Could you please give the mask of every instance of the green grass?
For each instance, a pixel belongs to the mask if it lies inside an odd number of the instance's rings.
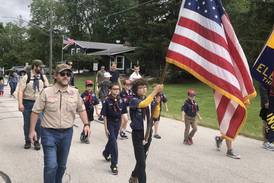
[[[168,98],[168,104],[169,112],[165,112],[164,109],[162,114],[163,116],[179,120],[181,119],[181,107],[187,95],[187,91],[190,87],[197,91],[197,95],[196,99],[199,105],[200,109],[200,113],[203,119],[200,125],[211,128],[218,129],[216,113],[214,100],[213,95],[213,90],[204,84],[197,81],[193,81],[192,83],[174,84],[165,84],[165,93]],[[257,139],[262,139],[261,131],[262,125],[261,120],[258,115],[260,108],[260,100],[258,95],[248,107],[248,114],[246,122],[240,132],[242,135]],[[84,82],[86,79],[90,79],[94,80],[95,76],[89,76],[81,75],[76,77],[76,85],[82,93],[84,90]],[[152,88],[150,86],[149,90],[150,92]]]

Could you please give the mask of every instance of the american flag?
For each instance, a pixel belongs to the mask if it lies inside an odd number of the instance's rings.
[[[232,26],[226,13],[220,1],[218,0],[183,0],[182,3],[176,28],[167,52],[167,62],[175,65],[189,72],[200,80],[214,89],[214,95],[219,126],[222,135],[229,139],[234,139],[239,131],[246,118],[246,105],[251,97],[257,96],[254,88],[247,61],[242,49],[238,41]]]
[[[70,38],[66,36],[64,36],[63,39],[63,44],[67,45],[71,45],[75,43],[75,40]]]

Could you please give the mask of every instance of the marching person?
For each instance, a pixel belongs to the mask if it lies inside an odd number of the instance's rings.
[[[100,88],[99,93],[99,98],[102,104],[103,104],[103,103],[105,99],[109,94],[109,89],[111,85],[111,80],[110,82],[111,74],[109,72],[105,72],[104,75],[104,80],[100,83],[99,88]],[[98,120],[103,121],[104,119],[102,114],[101,113],[98,119]]]
[[[105,70],[105,66],[101,66],[99,71],[97,72],[96,77],[96,91],[97,95],[100,89],[99,86],[104,79],[104,74],[106,71]]]
[[[196,119],[197,115],[200,121],[202,119],[199,113],[199,107],[195,99],[196,93],[193,89],[189,89],[187,95],[188,93],[188,97],[185,101],[181,109],[182,111],[182,120],[185,124],[184,140],[184,144],[188,145],[192,145],[193,143],[193,138],[195,134],[197,131],[197,124]],[[190,127],[192,127],[191,133],[190,131]]]
[[[157,139],[161,139],[161,136],[159,134],[159,125],[161,113],[163,104],[165,104],[166,111],[168,112],[167,103],[167,99],[166,95],[162,93],[158,93],[154,98],[151,104],[152,117],[154,129],[154,135],[153,137]]]
[[[103,104],[102,111],[102,115],[104,116],[104,120],[105,132],[108,139],[108,141],[103,152],[103,155],[106,160],[109,161],[109,156],[111,156],[111,165],[110,167],[113,174],[116,175],[118,174],[118,166],[117,168],[118,160],[118,152],[117,137],[120,129],[122,116],[127,114],[127,110],[126,105],[123,100],[119,95],[120,91],[119,84],[117,83],[113,83],[110,88],[110,94],[105,100]]]
[[[94,120],[94,107],[98,117],[100,115],[98,107],[99,101],[94,92],[93,91],[93,81],[91,80],[87,80],[85,81],[86,91],[81,94],[81,98],[83,99],[87,114],[88,118],[89,124]],[[86,137],[83,130],[80,136],[80,139],[82,143],[88,144],[90,143],[89,138],[86,138]]]
[[[55,81],[54,85],[44,89],[36,101],[32,110],[30,131],[29,136],[32,143],[37,140],[37,135],[35,131],[35,128],[39,114],[43,112],[43,119],[41,125],[41,139],[44,155],[44,183],[62,183],[62,179],[66,169],[66,165],[71,143],[73,132],[73,126],[75,118],[75,114],[79,113],[80,117],[84,124],[84,132],[87,137],[91,133],[84,104],[77,89],[69,85],[70,77],[72,72],[70,68],[66,63],[57,65],[54,77]]]
[[[18,88],[18,105],[19,111],[21,111],[23,115],[24,124],[23,127],[24,131],[25,143],[24,148],[26,149],[30,149],[31,147],[31,143],[28,137],[29,132],[30,128],[30,118],[32,109],[35,102],[39,94],[45,87],[49,86],[49,83],[46,76],[41,73],[43,66],[43,62],[40,60],[34,60],[31,67],[31,70],[20,80]],[[34,142],[34,146],[35,150],[40,150],[40,145],[39,141],[40,137],[40,118],[38,118],[37,121],[35,129],[37,133],[37,141]]]
[[[109,72],[111,75],[110,81],[113,83],[118,83],[120,87],[121,88],[122,88],[120,78],[120,74],[118,70],[117,69],[117,65],[114,61],[112,64]]]
[[[138,65],[134,65],[134,70],[133,68],[134,72],[130,75],[129,80],[134,81],[138,79],[141,79],[142,77],[139,72],[140,72],[140,66]]]
[[[259,87],[260,94],[261,108],[259,116],[261,117],[263,125],[262,128],[263,141],[263,145],[262,147],[267,150],[274,151],[274,147],[272,143],[268,142],[267,137],[265,136],[267,136],[266,132],[267,128],[267,116],[269,109],[269,103],[270,89],[268,88],[264,88],[266,87],[262,85],[264,84],[260,84],[260,89]]]
[[[130,102],[129,107],[130,105],[130,116],[132,121],[130,125],[132,129],[132,139],[136,163],[135,167],[131,175],[129,182],[132,183],[146,183],[146,159],[149,148],[151,142],[152,130],[150,132],[149,137],[147,142],[145,142],[144,134],[144,130],[147,125],[144,122],[144,117],[147,121],[151,120],[150,109],[149,111],[149,106],[153,100],[154,97],[159,93],[163,91],[163,85],[156,85],[153,90],[151,94],[147,97],[145,96],[147,91],[147,82],[143,79],[137,79],[132,84],[132,89],[134,96]]]
[[[129,103],[133,96],[133,94],[131,88],[131,81],[129,79],[125,79],[127,80],[124,80],[123,85],[124,86],[120,94],[120,96],[124,101],[125,102],[127,107],[129,106]],[[122,139],[126,139],[128,138],[126,134],[126,130],[128,122],[128,115],[124,115],[122,119],[122,121],[120,131],[120,136]]]
[[[8,82],[11,90],[10,91],[10,95],[11,97],[15,97],[14,94],[14,93],[16,89],[19,78],[18,74],[16,72],[14,68],[9,74]]]

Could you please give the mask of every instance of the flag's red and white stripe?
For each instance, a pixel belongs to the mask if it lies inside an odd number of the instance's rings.
[[[195,12],[183,7],[184,3],[183,0],[178,22],[167,53],[167,62],[174,64],[188,71],[214,89],[214,95],[219,125],[221,133],[225,136],[232,139],[236,136],[246,116],[246,109],[245,104],[249,97],[256,94],[252,81],[248,65],[246,58],[234,32],[233,28],[226,14],[221,17],[222,25],[221,25]]]

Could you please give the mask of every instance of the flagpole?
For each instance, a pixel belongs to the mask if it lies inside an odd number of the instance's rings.
[[[62,50],[61,57],[61,63],[63,63],[63,47],[64,35],[62,35],[62,41],[61,52]]]
[[[152,129],[153,123],[152,118],[150,118],[147,123],[147,128],[146,130],[144,139],[145,143],[147,143]],[[169,63],[166,62],[165,65],[164,69],[162,73],[161,79],[160,80],[160,84],[163,84],[165,80],[166,77],[169,64]]]

